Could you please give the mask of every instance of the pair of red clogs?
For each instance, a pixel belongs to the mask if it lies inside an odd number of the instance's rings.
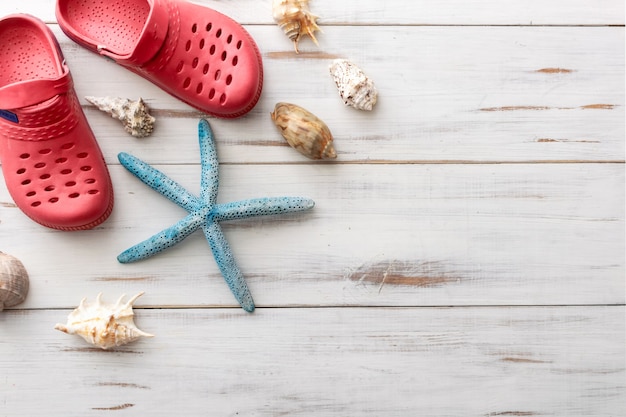
[[[0,18],[0,159],[7,188],[18,207],[34,221],[48,227],[64,230],[83,230],[93,228],[107,219],[113,207],[113,190],[109,174],[100,149],[83,113],[73,87],[72,78],[54,35],[42,21],[29,15],[19,14]],[[119,64],[149,80],[172,95],[200,110],[217,117],[232,118],[244,115],[254,107],[260,97],[263,81],[262,61],[254,40],[237,22],[211,9],[177,0],[57,0],[56,15],[60,27],[69,38],[91,51],[110,58]]]

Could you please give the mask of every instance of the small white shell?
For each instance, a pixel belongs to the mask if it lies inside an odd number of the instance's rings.
[[[57,323],[54,328],[68,334],[75,334],[80,336],[88,342],[105,350],[132,342],[141,337],[154,337],[138,329],[134,323],[132,305],[144,292],[140,292],[126,303],[121,304],[125,295],[121,296],[116,304],[106,304],[101,301],[101,292],[94,303],[87,303],[85,297],[78,306],[68,317],[68,321],[65,325]]]
[[[314,15],[309,11],[308,0],[273,0],[272,7],[273,19],[284,32],[289,39],[294,43],[295,52],[298,53],[298,42],[303,35],[309,35],[317,46],[318,42],[313,33],[320,29],[316,22],[318,17]]]
[[[89,102],[94,105],[100,110],[109,114],[113,117],[121,121],[126,131],[133,136],[139,138],[147,137],[152,133],[155,120],[155,118],[149,114],[148,109],[144,102],[141,98],[135,101],[126,98],[114,97],[96,97],[88,96],[84,98]]]
[[[361,110],[371,111],[376,103],[378,92],[372,80],[364,74],[362,70],[350,61],[343,59],[336,59],[329,67],[330,73],[333,78],[338,89],[341,97],[345,104]]]

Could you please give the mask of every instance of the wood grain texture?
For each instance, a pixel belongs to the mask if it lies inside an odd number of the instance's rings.
[[[313,13],[320,15],[320,26],[353,24],[362,25],[555,25],[624,25],[624,3],[619,0],[603,0],[591,2],[583,0],[552,0],[548,2],[539,0],[518,1],[514,0],[483,0],[470,3],[459,0],[373,1],[346,0],[342,1],[322,0],[312,0],[311,7]],[[194,0],[194,3],[205,5],[227,15],[244,24],[273,24],[271,10],[271,0]],[[55,22],[54,10],[55,0],[28,0],[19,3],[0,1],[0,15],[21,12],[33,14],[49,23]]]
[[[224,230],[259,306],[372,305],[406,305],[607,304],[624,303],[624,168],[622,164],[320,165],[232,165],[221,167],[220,203],[265,196],[298,195],[312,198],[317,204],[311,212],[224,223]],[[22,260],[33,276],[28,307],[70,307],[83,297],[110,287],[126,292],[147,291],[139,302],[158,306],[233,305],[234,301],[223,281],[201,233],[194,234],[177,247],[142,262],[120,266],[115,259],[120,252],[181,219],[187,213],[147,187],[117,165],[112,167],[117,203],[111,218],[95,230],[77,233],[57,232],[37,226],[12,205],[5,188],[0,188],[0,235],[8,251]],[[199,165],[157,166],[195,194],[199,191]]]
[[[138,325],[157,336],[112,352],[91,348],[82,339],[52,330],[55,321],[64,321],[68,310],[14,311],[0,316],[2,326],[0,395],[4,414],[38,416],[122,415],[122,410],[132,415],[307,416],[410,416],[614,416],[626,413],[622,393],[625,387],[624,345],[617,342],[624,339],[624,308],[590,307],[394,309],[387,308],[323,309],[259,309],[252,315],[239,310],[135,310]],[[41,376],[54,374],[54,382]]]
[[[220,147],[221,163],[305,163],[309,162],[290,148],[278,133],[269,116],[277,101],[293,102],[307,108],[327,123],[334,136],[339,162],[379,163],[394,162],[461,162],[624,161],[624,28],[620,28],[408,27],[399,32],[395,27],[332,27],[324,32],[320,48],[306,44],[301,48],[312,52],[301,57],[294,54],[287,39],[273,27],[251,27],[264,56],[265,86],[260,102],[249,115],[236,121],[215,120],[213,124]],[[55,28],[76,82],[79,96],[119,95],[144,98],[158,118],[154,136],[142,141],[128,137],[117,122],[84,103],[87,115],[109,163],[115,164],[118,151],[141,152],[150,163],[197,163],[196,121],[202,115],[141,78],[76,46]],[[344,105],[327,70],[333,56],[350,57],[374,80],[381,93],[373,113],[361,112]],[[173,144],[178,148],[175,154],[166,150]],[[95,64],[99,65],[97,72],[89,70]]]

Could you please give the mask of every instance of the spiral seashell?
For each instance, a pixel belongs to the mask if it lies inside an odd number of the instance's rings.
[[[325,159],[333,159],[337,157],[333,144],[333,138],[329,129],[325,123],[316,116],[307,110],[294,104],[280,102],[275,105],[274,111],[270,114],[273,121],[282,135],[292,147],[307,157],[314,160]]]
[[[87,303],[85,297],[78,306],[68,317],[67,324],[56,324],[55,329],[68,334],[76,334],[92,344],[105,350],[132,342],[142,337],[154,337],[138,329],[134,323],[132,305],[144,292],[140,292],[126,303],[121,302],[126,295],[122,295],[115,304],[102,303],[100,292],[94,303]]]
[[[97,97],[87,96],[85,99],[102,111],[108,113],[112,117],[121,121],[126,132],[130,134],[134,137],[141,138],[149,136],[152,132],[155,121],[155,118],[149,114],[147,107],[142,99],[132,100],[126,98],[114,97]]]
[[[309,11],[308,0],[273,0],[272,7],[273,16],[274,20],[287,36],[294,44],[295,53],[298,53],[298,43],[301,37],[305,35],[309,35],[317,46],[318,42],[314,35],[315,31],[320,29],[316,22],[318,17],[314,15]]]
[[[5,307],[11,307],[23,302],[28,294],[29,286],[29,276],[24,266],[20,260],[11,255],[0,252],[0,312]]]
[[[360,110],[371,111],[376,103],[378,92],[372,80],[366,76],[362,70],[350,61],[343,59],[338,59],[333,61],[329,68],[330,73],[336,85],[340,95],[345,104]]]

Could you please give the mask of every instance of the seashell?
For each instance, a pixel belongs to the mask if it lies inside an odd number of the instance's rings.
[[[141,138],[149,136],[152,132],[155,121],[155,118],[149,114],[148,109],[141,97],[135,101],[126,98],[112,97],[97,97],[87,96],[85,99],[102,111],[121,121],[126,131],[134,137]]]
[[[345,104],[361,110],[371,111],[376,103],[378,92],[372,80],[364,74],[362,70],[350,61],[343,59],[338,59],[333,61],[329,68],[330,72],[339,91],[341,97]]]
[[[28,294],[29,286],[29,279],[28,274],[24,266],[20,260],[11,255],[0,252],[0,312],[6,307],[11,307],[23,302]]]
[[[88,342],[105,350],[132,342],[141,337],[154,337],[138,329],[134,323],[132,305],[144,292],[140,292],[126,303],[122,304],[123,294],[114,305],[101,302],[101,292],[94,303],[87,303],[85,297],[78,307],[68,316],[67,324],[56,324],[54,328],[68,334],[75,334],[80,336]]]
[[[309,158],[314,160],[325,159],[332,159],[336,158],[336,154],[333,144],[333,138],[329,129],[325,123],[316,116],[307,110],[294,104],[280,102],[275,105],[274,111],[270,114],[273,121],[279,130],[281,134],[293,148]]]
[[[293,41],[295,52],[298,53],[298,42],[303,35],[309,35],[317,46],[318,42],[314,35],[315,30],[321,30],[316,23],[318,17],[310,13],[308,4],[310,0],[273,0],[272,9],[274,20],[278,25],[282,29],[289,39]]]

